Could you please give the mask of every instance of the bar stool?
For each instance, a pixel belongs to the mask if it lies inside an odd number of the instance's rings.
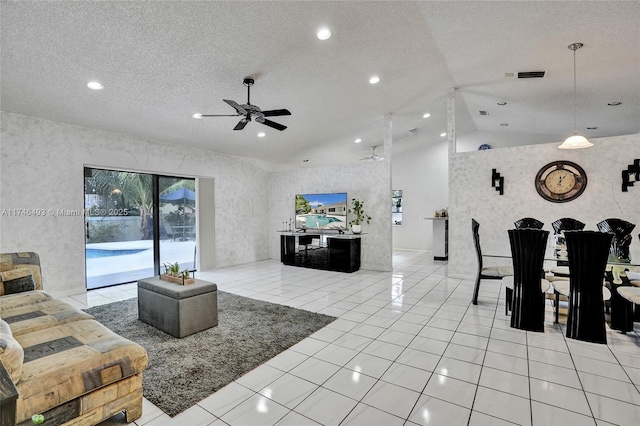
[[[545,297],[541,289],[544,272],[543,267],[545,250],[549,232],[538,229],[524,228],[522,229],[508,230],[511,249],[514,272],[512,297],[511,302],[512,313],[510,327],[524,330],[540,332],[544,331],[545,303]]]
[[[571,279],[569,295],[569,305],[566,337],[596,343],[606,343],[603,291],[603,278],[609,254],[609,250],[614,234],[594,231],[565,231]]]

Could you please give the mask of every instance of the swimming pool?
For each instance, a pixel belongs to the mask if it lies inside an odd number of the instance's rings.
[[[305,218],[307,228],[321,228],[326,226],[332,223],[339,222],[343,224],[345,223],[338,218],[330,216],[321,215],[315,214],[308,214],[304,215],[300,215],[296,216]]]
[[[90,259],[97,258],[117,256],[132,254],[138,253],[149,249],[115,249],[111,250],[105,249],[96,249],[86,248],[85,251],[86,255],[86,259]]]

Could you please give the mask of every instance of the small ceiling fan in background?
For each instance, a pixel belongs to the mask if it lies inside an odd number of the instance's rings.
[[[369,156],[361,158],[360,160],[380,161],[384,159],[384,156],[380,156],[375,153],[375,151],[378,146],[372,146],[371,149],[371,153]]]
[[[222,99],[225,102],[236,110],[236,114],[219,115],[213,114],[195,114],[194,118],[240,116],[243,117],[233,130],[242,130],[252,119],[257,122],[281,131],[285,130],[288,127],[265,118],[269,117],[291,115],[290,111],[286,109],[279,109],[262,111],[259,107],[250,103],[250,89],[253,85],[255,81],[253,77],[244,77],[243,83],[247,88],[247,103],[241,105],[232,100]]]

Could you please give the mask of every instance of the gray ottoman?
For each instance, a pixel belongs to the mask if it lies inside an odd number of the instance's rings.
[[[195,283],[188,285],[181,285],[161,280],[157,276],[138,280],[138,317],[142,321],[175,337],[181,338],[218,325],[217,300],[217,284],[195,279]]]

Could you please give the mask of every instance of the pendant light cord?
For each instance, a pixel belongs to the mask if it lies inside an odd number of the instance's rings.
[[[574,90],[573,102],[574,110],[574,133],[577,133],[577,120],[576,115],[577,117],[576,108],[577,110],[576,91],[577,91],[576,87],[576,50],[578,49],[573,49],[573,57],[574,55],[573,62],[573,68]]]

